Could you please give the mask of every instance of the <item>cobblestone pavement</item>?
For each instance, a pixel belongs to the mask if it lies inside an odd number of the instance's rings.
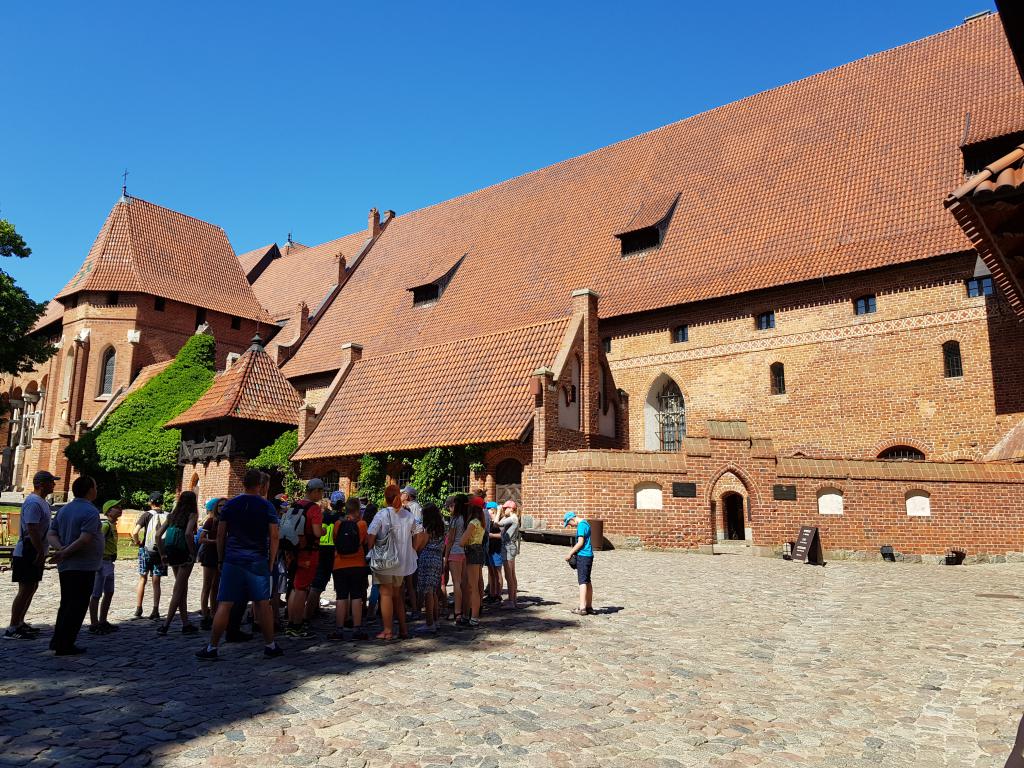
[[[114,616],[122,631],[102,638],[83,633],[84,657],[55,658],[45,650],[58,592],[55,573],[49,572],[28,619],[46,629],[42,640],[0,644],[0,766],[240,766],[299,765],[342,766],[808,766],[1003,766],[1023,707],[1021,625],[1024,566],[1015,564],[956,567],[839,562],[820,568],[764,559],[671,553],[599,552],[595,572],[598,616],[577,619],[569,613],[577,592],[561,548],[527,544],[518,564],[529,608],[486,613],[480,632],[448,630],[438,636],[393,644],[282,640],[287,656],[266,662],[259,642],[225,646],[216,664],[193,660],[202,638],[158,637],[151,621],[127,621],[133,605],[134,563],[119,562]],[[5,618],[13,591],[5,573],[0,593]]]

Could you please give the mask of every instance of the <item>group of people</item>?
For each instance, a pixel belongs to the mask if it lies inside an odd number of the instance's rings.
[[[182,491],[170,512],[164,510],[162,493],[150,495],[149,510],[140,515],[131,536],[139,551],[135,619],[143,619],[146,588],[151,585],[153,607],[147,618],[158,622],[157,634],[167,635],[177,614],[184,635],[210,630],[210,638],[195,654],[201,660],[217,659],[221,641],[238,642],[253,638],[242,630],[247,613],[264,640],[266,657],[282,655],[275,633],[301,638],[312,636],[310,621],[329,603],[320,597],[332,581],[335,593],[335,626],[328,640],[368,640],[368,627],[379,619],[378,640],[391,641],[409,637],[409,617],[425,619],[418,632],[436,634],[443,617],[458,627],[478,627],[482,606],[520,607],[516,563],[522,542],[521,522],[516,502],[486,502],[484,491],[448,497],[443,511],[434,503],[419,504],[416,488],[388,485],[381,509],[367,499],[348,498],[339,490],[329,495],[321,479],[308,481],[303,499],[269,498],[270,476],[252,469],[243,477],[244,492],[230,499],[208,499],[202,520],[195,492]],[[119,629],[107,619],[113,594],[120,501],[109,501],[96,508],[97,486],[93,479],[82,475],[72,483],[73,500],[53,515],[46,500],[58,479],[48,472],[39,472],[22,507],[21,535],[13,557],[13,580],[19,584],[5,638],[34,639],[38,632],[24,620],[48,559],[57,565],[62,597],[50,647],[58,656],[85,653],[75,642],[88,611],[91,633],[105,635]],[[578,540],[569,555],[580,579],[580,614],[593,613],[590,581],[593,558],[588,524],[569,512],[564,524],[577,523]],[[203,569],[199,627],[191,622],[188,607],[189,582],[196,564]],[[160,612],[161,580],[173,573],[173,585],[166,614]]]

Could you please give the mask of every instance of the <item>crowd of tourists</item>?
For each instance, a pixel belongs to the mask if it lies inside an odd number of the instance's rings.
[[[261,633],[267,658],[284,653],[275,637],[312,638],[312,622],[331,602],[321,597],[330,584],[335,592],[335,622],[328,641],[394,641],[410,637],[410,622],[422,621],[415,632],[435,635],[445,621],[457,628],[478,628],[482,609],[519,609],[520,604],[516,562],[522,543],[522,523],[516,501],[486,502],[484,491],[449,496],[443,510],[431,502],[420,505],[416,488],[388,485],[380,508],[367,498],[347,498],[340,489],[329,493],[320,479],[307,481],[302,499],[269,498],[270,476],[252,469],[245,474],[243,494],[207,500],[202,510],[195,492],[182,491],[170,511],[165,511],[163,493],[150,494],[149,509],[138,516],[131,538],[139,553],[135,618],[158,622],[156,633],[167,636],[179,616],[182,635],[210,631],[209,640],[195,654],[201,660],[216,660],[221,642],[244,642]],[[90,634],[105,635],[119,630],[108,618],[114,590],[121,502],[115,499],[96,507],[97,484],[85,475],[72,482],[72,500],[53,515],[46,500],[58,479],[45,470],[34,476],[34,490],[22,504],[21,533],[12,561],[12,579],[18,586],[5,639],[32,640],[39,632],[24,621],[48,560],[57,566],[61,599],[49,649],[60,655],[78,655],[86,651],[75,643],[88,612]],[[566,559],[576,570],[581,591],[577,614],[593,613],[590,579],[593,561],[589,524],[574,512],[565,514],[564,525],[577,525],[577,539]],[[197,564],[201,569],[200,623],[191,622],[188,601],[190,580]],[[161,582],[169,576],[173,579],[166,613],[161,614]],[[152,596],[152,611],[144,613],[147,586]]]

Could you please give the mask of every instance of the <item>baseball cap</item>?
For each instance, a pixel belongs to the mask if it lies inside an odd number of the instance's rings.
[[[401,492],[413,498],[417,498],[418,494],[416,488],[410,485],[408,485],[402,489]]]
[[[307,482],[306,487],[306,491],[321,490],[325,490],[325,486],[322,480],[318,478],[313,478]]]
[[[510,499],[502,504],[502,509],[513,509],[513,510],[517,509],[517,504],[514,500]]]
[[[468,499],[469,506],[478,507],[483,508],[484,504],[483,500],[477,496],[473,496]]]
[[[346,497],[344,492],[340,490],[335,490],[337,491],[332,492],[330,498],[331,505],[335,505],[346,502]]]
[[[116,507],[119,508],[121,503],[120,500],[109,500],[103,504],[102,509],[103,514],[107,514],[111,509]]]
[[[499,505],[495,502],[493,501],[489,501],[484,504],[485,509],[497,509]]]
[[[576,519],[578,513],[571,511],[565,513],[563,519],[563,527],[567,527],[573,519]]]
[[[208,500],[205,505],[206,511],[211,513],[215,510],[216,506],[220,499],[217,497],[213,497]]]
[[[150,492],[149,499],[149,503],[154,504],[162,504],[164,499],[163,493],[158,491]]]
[[[45,482],[60,480],[60,478],[45,470],[42,470],[35,473],[33,477],[33,485],[39,485]]]

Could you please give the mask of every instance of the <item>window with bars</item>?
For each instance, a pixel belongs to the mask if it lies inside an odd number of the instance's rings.
[[[330,493],[339,490],[340,472],[333,470],[326,473],[320,478],[324,484],[325,488],[325,496],[330,497]]]
[[[412,465],[407,463],[403,463],[400,468],[397,480],[397,484],[399,488],[403,488],[411,484],[411,480],[413,469]]]
[[[785,374],[784,365],[780,362],[775,362],[770,367],[770,377],[771,395],[777,395],[786,394]]]
[[[775,329],[775,315],[774,311],[767,311],[758,315],[756,319],[756,324],[757,330],[763,331],[764,330]]]
[[[943,343],[944,373],[946,378],[958,378],[963,376],[963,370],[960,346],[959,342],[951,340]]]
[[[100,388],[99,395],[110,395],[113,391],[114,377],[116,365],[116,352],[112,347],[105,351],[101,360],[101,367]]]
[[[876,299],[875,295],[865,295],[855,300],[855,315],[861,315],[876,313]]]
[[[680,389],[674,381],[668,380],[658,396],[657,420],[660,449],[664,451],[679,451],[682,446],[682,439],[686,434],[685,411],[685,402]]]
[[[991,276],[984,276],[969,279],[966,281],[967,293],[969,297],[976,297],[993,295],[993,285]]]
[[[925,456],[923,452],[911,446],[903,445],[898,445],[887,448],[878,455],[878,459],[890,461],[921,461],[925,460]]]
[[[688,324],[682,324],[677,326],[673,330],[672,337],[673,343],[681,343],[688,342]]]

